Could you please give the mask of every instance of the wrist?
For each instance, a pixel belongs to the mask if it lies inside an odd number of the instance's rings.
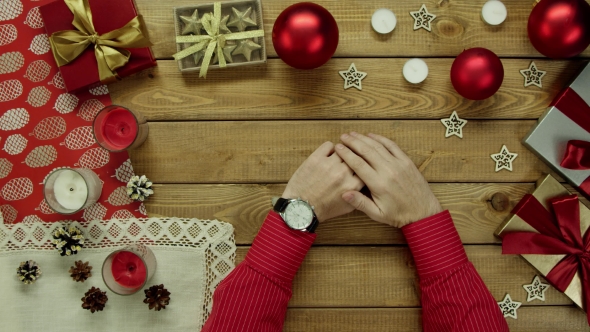
[[[318,200],[312,197],[309,197],[309,195],[301,194],[297,192],[286,189],[281,196],[282,198],[287,199],[300,199],[308,202],[310,206],[312,206],[314,214],[315,214],[319,222],[324,220],[323,218],[324,214],[323,213],[323,209],[317,204]]]

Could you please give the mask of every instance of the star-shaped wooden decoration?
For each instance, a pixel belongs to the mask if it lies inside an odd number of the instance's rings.
[[[504,317],[510,317],[516,319],[517,319],[517,310],[522,304],[521,302],[517,302],[512,300],[509,294],[506,294],[505,298],[500,302],[497,302]]]
[[[503,169],[508,169],[506,170],[511,171],[513,170],[512,165],[513,160],[519,155],[515,153],[510,153],[506,146],[507,145],[503,145],[501,150],[500,153],[495,154],[491,154],[491,157],[496,163],[495,171],[497,172]]]
[[[232,7],[232,15],[228,24],[226,25],[229,27],[236,27],[240,32],[245,30],[248,26],[257,26],[256,22],[250,18],[252,10],[250,6],[246,11],[242,12],[238,11],[236,8]]]
[[[227,62],[231,63],[233,62],[232,53],[237,46],[238,45],[232,44],[228,44],[223,47],[223,54]],[[218,54],[216,53],[213,59],[213,63],[215,64],[219,62]]]
[[[205,49],[203,49],[193,54],[193,58],[196,65],[198,65],[199,61],[203,58],[205,53]]]
[[[538,69],[534,61],[532,61],[527,69],[520,70],[520,72],[524,77],[525,78],[524,83],[524,87],[528,87],[529,86],[534,85],[540,88],[542,88],[542,79],[544,75],[545,77],[546,71],[542,71]]]
[[[460,118],[459,117],[456,111],[453,111],[450,117],[441,119],[442,124],[446,127],[445,139],[454,135],[460,138],[464,137],[463,136],[462,129],[468,121]]]
[[[364,72],[357,71],[356,67],[354,63],[352,63],[348,70],[343,71],[339,71],[340,76],[344,79],[344,89],[349,89],[347,88],[354,87],[358,89],[358,90],[362,90],[362,81],[368,74]]]
[[[229,19],[229,15],[225,15],[220,21],[219,30],[222,33],[231,33],[231,30],[227,27],[227,23]]]
[[[550,285],[542,283],[538,275],[536,275],[533,280],[531,284],[523,285],[523,288],[526,290],[527,294],[527,302],[533,301],[533,300],[537,299],[543,301],[545,301],[545,294],[546,290],[550,287],[548,286]]]
[[[202,21],[199,19],[198,15],[198,11],[196,8],[195,10],[191,16],[180,16],[181,21],[184,22],[185,25],[181,33],[183,35],[191,34],[191,33],[196,35],[200,34],[200,31],[203,27]]]
[[[430,32],[431,30],[431,23],[436,17],[437,16],[428,12],[426,7],[423,3],[419,11],[414,11],[410,12],[410,14],[414,19],[414,25],[413,29],[416,30],[423,28],[428,31]]]
[[[250,62],[252,52],[256,50],[261,49],[261,45],[258,44],[248,39],[244,39],[246,40],[238,40],[237,42],[237,46],[233,52],[232,54],[234,55],[238,55],[240,54],[244,55],[248,62],[249,60]]]

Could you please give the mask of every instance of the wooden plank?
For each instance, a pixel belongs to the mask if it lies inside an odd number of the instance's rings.
[[[432,33],[422,29],[413,32],[413,19],[408,12],[418,10],[424,1],[412,0],[395,1],[379,0],[368,1],[364,0],[320,0],[314,1],[329,10],[337,21],[339,29],[339,45],[335,55],[339,57],[359,57],[376,56],[380,57],[413,56],[455,56],[466,48],[477,47],[487,47],[501,56],[532,57],[541,56],[530,43],[527,34],[527,23],[533,2],[529,0],[508,0],[504,1],[508,9],[508,18],[501,26],[493,27],[485,24],[480,17],[481,7],[485,1],[458,0],[454,1],[430,1],[426,3],[428,11],[438,16],[432,26]],[[170,58],[176,51],[173,35],[175,36],[172,9],[176,6],[186,6],[198,3],[211,3],[211,0],[174,0],[170,1],[150,0],[137,0],[138,10],[145,18],[151,38],[154,43],[153,50],[158,58]],[[269,56],[277,56],[272,44],[271,35],[274,23],[279,14],[289,5],[299,2],[298,0],[263,1],[263,9],[265,37]],[[398,22],[394,33],[383,36],[374,32],[370,25],[371,16],[376,8],[390,8],[395,12]],[[590,56],[590,50],[586,50],[583,55]]]
[[[294,281],[293,290],[293,297],[289,305],[295,307],[416,307],[420,306],[418,281],[410,251],[405,247],[368,247],[339,246],[335,247],[313,247],[309,252]],[[468,245],[466,249],[467,254],[492,294],[498,301],[502,300],[507,292],[515,300],[530,306],[569,305],[573,302],[552,287],[546,291],[546,302],[538,301],[526,302],[526,293],[521,285],[529,284],[537,273],[525,260],[516,255],[501,255],[501,247],[488,245]],[[238,247],[236,263],[241,262],[249,247]]]
[[[271,196],[280,196],[284,190],[285,184],[260,185],[254,184],[232,185],[171,185],[155,185],[156,194],[145,202],[150,216],[162,217],[169,216],[208,219],[217,219],[231,223],[235,228],[235,239],[237,244],[251,244],[270,208]],[[533,184],[434,184],[430,186],[445,209],[449,209],[464,244],[488,244],[501,242],[493,234],[498,225],[505,220],[510,211],[521,198],[533,188]],[[403,234],[397,229],[371,220],[359,211],[322,223],[317,231],[318,236],[315,243],[323,245],[332,244],[358,245],[363,244],[405,244]]]
[[[464,139],[453,137],[444,140],[444,126],[437,120],[394,121],[312,121],[198,122],[158,122],[150,124],[150,133],[146,142],[139,149],[129,152],[136,172],[147,175],[156,183],[286,183],[297,168],[319,145],[328,140],[337,141],[342,133],[355,130],[362,133],[373,132],[385,135],[396,141],[399,145],[423,171],[427,180],[431,182],[534,182],[544,174],[550,172],[549,168],[523,146],[520,142],[535,123],[534,121],[471,121],[464,129]],[[495,164],[489,155],[500,151],[502,144],[506,144],[511,152],[518,153],[513,172],[508,171],[494,172]]]
[[[401,73],[405,59],[334,59],[321,68],[311,71],[304,71],[292,69],[279,60],[270,60],[266,66],[241,67],[224,70],[212,70],[206,79],[199,79],[197,74],[180,74],[175,61],[158,61],[158,67],[145,71],[109,86],[114,103],[138,110],[150,120],[209,120],[292,119],[388,119],[396,118],[437,119],[448,117],[454,109],[461,117],[471,119],[537,119],[560,91],[579,73],[585,61],[573,61],[535,60],[538,67],[548,72],[543,79],[543,89],[523,86],[524,79],[519,70],[528,67],[530,60],[518,59],[504,59],[505,77],[502,87],[494,96],[482,101],[469,101],[459,96],[452,86],[449,74],[453,59],[425,59],[429,66],[429,77],[422,85],[413,85],[406,82]],[[339,70],[347,69],[351,62],[355,63],[358,69],[367,72],[368,76],[363,81],[363,90],[343,89],[343,80],[338,74]]]
[[[283,332],[290,332],[302,331],[311,332],[342,332],[346,331],[363,332],[422,332],[421,317],[421,309],[415,308],[392,308],[348,309],[340,308],[336,309],[326,308],[288,308]],[[558,307],[521,307],[518,311],[518,319],[506,318],[511,331],[516,332],[528,331],[545,332],[565,331],[572,332],[587,332],[589,328],[583,311],[574,307],[562,306]]]

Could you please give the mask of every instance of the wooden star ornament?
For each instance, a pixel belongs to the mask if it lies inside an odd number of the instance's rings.
[[[344,79],[344,89],[347,89],[353,87],[357,88],[358,90],[362,90],[362,80],[367,76],[366,72],[357,71],[356,67],[354,63],[352,63],[348,70],[343,71],[339,71],[340,76]]]
[[[533,85],[538,86],[536,87],[542,88],[542,78],[546,75],[546,71],[542,71],[538,69],[534,61],[532,61],[527,69],[520,70],[520,72],[524,77],[524,87],[527,87]]]
[[[503,145],[501,150],[500,153],[490,155],[492,159],[496,162],[495,171],[498,172],[503,169],[505,169],[509,171],[513,171],[512,163],[517,156],[519,155],[515,153],[510,153],[506,146],[507,145]]]
[[[256,50],[261,49],[261,45],[258,44],[248,39],[244,39],[246,40],[239,40],[237,41],[237,45],[231,54],[236,55],[243,54],[248,61],[250,61],[252,52]]]
[[[414,19],[414,23],[413,30],[417,30],[422,28],[430,32],[431,30],[431,25],[432,21],[436,18],[436,15],[429,13],[425,5],[423,3],[419,11],[413,11],[409,13]]]
[[[232,14],[227,25],[229,27],[236,27],[240,32],[245,30],[248,26],[257,26],[256,22],[251,19],[252,8],[250,6],[245,12],[241,12],[232,6]]]
[[[203,27],[202,21],[199,19],[198,15],[198,11],[196,8],[195,10],[191,16],[180,16],[181,21],[185,24],[185,25],[181,33],[182,35],[193,34],[198,35]]]
[[[237,45],[228,44],[223,47],[223,54],[227,63],[233,63],[232,52],[236,49]],[[215,64],[219,62],[219,58],[217,53],[216,53],[213,59],[213,64]]]
[[[512,300],[509,294],[506,294],[505,298],[500,302],[497,302],[503,315],[505,318],[510,317],[516,319],[517,319],[517,310],[522,304],[521,302],[517,302]]]
[[[542,283],[538,275],[536,275],[533,280],[531,284],[527,284],[523,286],[527,293],[527,303],[536,299],[543,301],[545,301],[545,293],[549,286],[550,285]]]
[[[453,111],[450,117],[441,119],[442,124],[446,127],[445,138],[452,136],[457,136],[461,139],[463,137],[462,128],[466,125],[468,121],[460,118],[459,117],[456,111]]]

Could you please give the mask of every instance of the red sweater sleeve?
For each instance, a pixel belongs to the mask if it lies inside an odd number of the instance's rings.
[[[423,326],[425,332],[436,331],[492,331],[497,332],[509,331],[507,324],[497,304],[472,264],[469,262],[449,212],[444,212],[406,226],[402,228],[414,258],[420,281],[420,287],[422,292]]]
[[[315,239],[317,235],[289,229],[277,213],[271,211],[268,215],[244,260],[220,283],[213,295],[213,306],[211,314],[201,332],[245,331],[268,332],[282,332],[288,302],[291,297],[291,285],[296,273]]]

